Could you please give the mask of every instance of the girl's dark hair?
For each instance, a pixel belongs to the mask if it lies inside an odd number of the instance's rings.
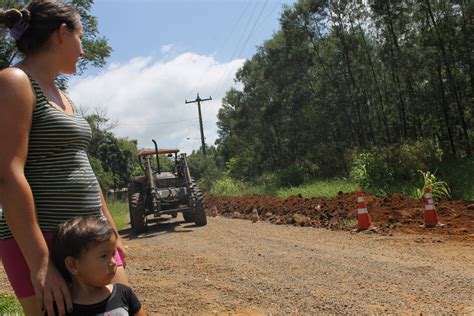
[[[47,42],[51,34],[59,28],[64,22],[70,31],[76,30],[80,24],[80,17],[79,13],[75,8],[60,1],[50,0],[31,0],[26,7],[20,10],[16,9],[0,10],[0,24],[3,24],[10,29],[20,22],[28,23],[29,26],[20,38],[16,42],[18,50],[24,54],[31,54],[43,48]]]
[[[99,243],[110,240],[110,239],[114,234],[117,238],[117,234],[110,224],[102,218],[94,217],[76,217],[58,226],[53,254],[53,259],[56,266],[60,271],[66,280],[70,282],[71,278],[65,264],[65,258],[69,256],[78,259],[83,253]]]

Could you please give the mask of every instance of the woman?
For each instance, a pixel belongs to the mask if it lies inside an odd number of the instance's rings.
[[[107,208],[98,183],[89,163],[86,151],[91,138],[91,130],[86,121],[79,115],[73,105],[54,83],[58,74],[75,74],[77,59],[83,55],[81,40],[83,32],[78,12],[72,7],[55,0],[33,0],[22,10],[0,10],[0,23],[9,28],[19,50],[25,57],[17,66],[0,71],[0,199],[3,204],[3,214],[0,218],[0,255],[5,270],[26,315],[39,315],[45,310],[53,316],[53,301],[57,304],[59,313],[63,315],[66,309],[72,309],[71,297],[66,283],[50,258],[54,232],[58,225],[75,216],[105,216],[116,231],[115,226]],[[124,268],[120,266],[113,281],[128,284]],[[126,257],[122,243],[119,238],[117,245],[116,261],[120,262]]]

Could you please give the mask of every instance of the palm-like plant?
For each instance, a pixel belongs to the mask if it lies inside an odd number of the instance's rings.
[[[439,199],[447,199],[451,198],[449,185],[444,181],[438,180],[435,174],[428,171],[424,172],[420,170],[417,171],[422,175],[423,181],[423,187],[416,189],[416,196],[420,199],[424,197],[425,189],[428,185],[430,188],[432,197]]]

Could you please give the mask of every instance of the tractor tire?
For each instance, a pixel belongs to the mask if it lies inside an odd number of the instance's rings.
[[[183,212],[183,217],[185,222],[188,223],[193,222],[195,221],[194,217],[194,213],[190,212]]]
[[[204,206],[201,201],[198,200],[196,209],[196,213],[194,215],[194,221],[196,226],[203,226],[207,225],[207,219],[205,211]]]
[[[196,187],[198,186],[194,186],[193,190],[195,194],[196,200],[196,206],[193,214],[194,220],[196,226],[203,226],[207,225],[207,219],[204,205],[203,200],[203,195],[201,191]]]
[[[143,195],[141,191],[141,184],[134,182],[129,184],[128,190],[129,206],[129,211],[131,226],[136,234],[141,234],[146,230],[147,226],[147,222],[145,214],[145,207],[144,202]]]

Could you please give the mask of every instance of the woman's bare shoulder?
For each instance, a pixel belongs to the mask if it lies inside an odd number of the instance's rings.
[[[4,100],[0,103],[5,103],[9,102],[31,104],[35,97],[31,87],[30,81],[28,77],[25,72],[18,68],[10,67],[0,71],[0,100]]]
[[[28,76],[27,76],[25,72],[18,68],[13,67],[9,67],[4,69],[0,71],[0,79],[1,87],[8,87],[4,85],[10,85],[8,86],[13,87],[19,85],[21,86],[25,84],[29,86],[30,85]]]

